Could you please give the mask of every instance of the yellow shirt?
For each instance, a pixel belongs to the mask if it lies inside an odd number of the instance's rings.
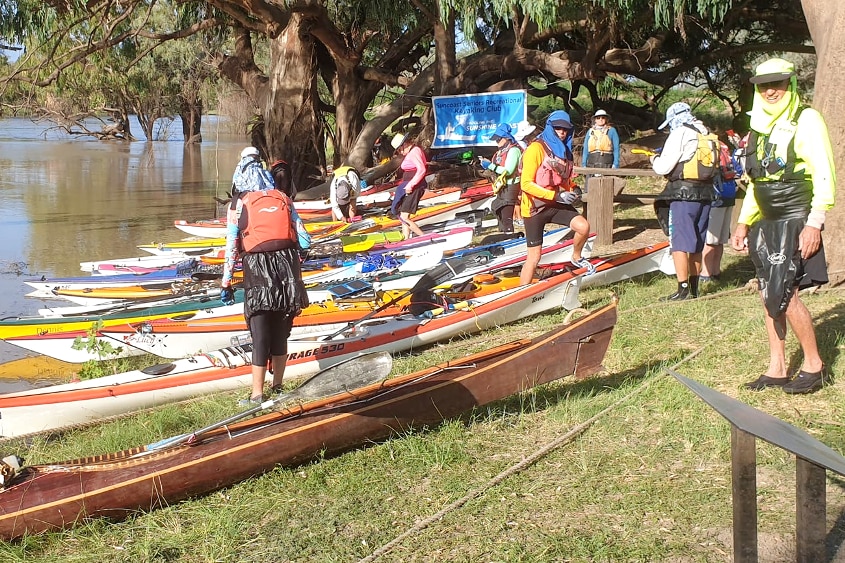
[[[795,172],[803,172],[812,179],[813,193],[811,204],[811,211],[827,211],[833,207],[835,199],[835,170],[832,149],[826,125],[820,113],[812,108],[806,108],[800,114],[794,137],[794,148],[796,156]],[[738,219],[739,224],[751,225],[762,217],[754,195],[754,185],[752,181],[748,187]],[[777,143],[775,156],[781,157],[784,161],[788,159],[787,151],[788,143]],[[748,147],[748,150],[756,150],[756,147]],[[786,116],[782,120],[789,120]]]

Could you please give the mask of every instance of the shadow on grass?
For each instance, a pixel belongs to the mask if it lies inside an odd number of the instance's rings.
[[[570,376],[557,381],[527,390],[521,394],[511,396],[482,407],[488,415],[493,417],[520,412],[539,412],[564,401],[591,398],[603,393],[613,392],[629,386],[632,392],[638,383],[645,379],[649,373],[656,373],[658,378],[663,366],[671,366],[683,359],[690,351],[686,351],[662,365],[644,365],[612,374],[597,374],[577,381]],[[462,418],[466,421],[477,420],[470,414]],[[530,393],[534,399],[526,402],[525,395]]]

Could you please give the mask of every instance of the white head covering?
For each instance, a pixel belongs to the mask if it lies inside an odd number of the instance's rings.
[[[395,135],[391,141],[391,145],[395,150],[399,148],[405,141],[408,136],[404,134],[400,133]]]
[[[240,155],[241,159],[245,158],[249,156],[259,156],[260,154],[258,149],[252,146],[248,146],[242,150]]]

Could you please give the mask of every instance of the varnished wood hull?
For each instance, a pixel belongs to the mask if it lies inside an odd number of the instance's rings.
[[[433,424],[476,407],[569,375],[583,377],[599,371],[616,321],[615,303],[532,340],[523,340],[348,393],[271,413],[212,432],[201,443],[148,452],[145,447],[92,458],[25,468],[9,487],[0,492],[0,537],[7,539],[72,525],[84,517],[120,518],[137,511],[149,510],[224,487],[277,466],[299,464],[322,454],[331,455],[420,426]]]

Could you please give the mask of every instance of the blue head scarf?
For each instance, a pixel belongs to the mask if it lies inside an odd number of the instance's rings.
[[[568,113],[562,110],[556,110],[549,115],[544,130],[536,137],[545,143],[556,157],[561,158],[572,158],[572,125],[570,117]],[[568,128],[567,136],[564,142],[560,139],[554,129],[554,125],[561,125]]]
[[[494,132],[491,136],[491,138],[496,137],[508,139],[511,144],[518,144],[512,133],[512,129],[508,123],[500,123]]]

